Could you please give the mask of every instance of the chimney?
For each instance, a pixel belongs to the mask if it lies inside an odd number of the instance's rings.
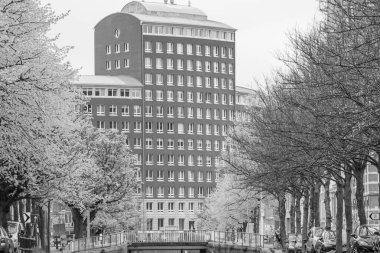
[[[170,4],[174,4],[174,0],[170,0]]]
[[[168,2],[168,0],[164,0],[164,3],[167,4]]]
[[[188,6],[191,7],[191,1],[189,0],[188,2]]]

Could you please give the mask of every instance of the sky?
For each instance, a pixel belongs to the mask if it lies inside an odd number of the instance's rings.
[[[265,75],[269,75],[274,68],[281,67],[281,63],[277,60],[276,55],[286,50],[288,43],[287,37],[289,33],[293,32],[296,28],[305,31],[311,26],[313,21],[318,15],[318,9],[319,5],[317,0],[191,0],[191,5],[200,9],[208,15],[208,19],[225,23],[237,29],[236,36],[236,85],[255,88],[255,80],[261,81]],[[51,35],[61,34],[57,42],[58,46],[73,46],[67,59],[75,69],[79,69],[79,75],[94,75],[94,49],[93,28],[103,17],[121,10],[123,6],[133,0],[41,0],[41,4],[51,4],[51,8],[58,14],[70,11],[68,16],[52,27]],[[178,4],[188,4],[188,0],[174,0]],[[156,2],[163,2],[163,0],[145,0]]]

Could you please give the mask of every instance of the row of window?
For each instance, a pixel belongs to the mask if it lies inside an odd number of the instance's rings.
[[[120,53],[121,51],[121,45],[119,44],[115,44],[113,47],[114,50],[113,53]],[[130,50],[129,43],[124,43],[123,46],[123,52],[129,52]],[[111,54],[112,52],[112,45],[106,45],[106,54]]]
[[[155,92],[149,89],[145,90],[145,101],[152,101],[155,99],[156,101],[177,102],[185,102],[185,98],[188,103],[198,102],[196,103],[202,103],[204,102],[210,104],[212,103],[217,104],[221,103],[225,105],[229,104],[230,105],[234,105],[234,95],[232,94],[215,93],[207,92],[177,91],[176,93],[172,90],[167,90],[165,98],[165,91],[161,90],[156,90]],[[174,98],[176,94],[176,99]],[[196,96],[196,100],[195,98],[194,94]],[[186,94],[186,99],[185,97]]]
[[[150,73],[145,73],[144,77],[144,84],[149,85],[155,84],[156,85],[163,85],[165,84],[169,86],[174,86],[174,77],[176,77],[175,81],[177,86],[184,86],[186,81],[187,87],[194,87],[194,86],[202,88],[203,87],[207,88],[224,89],[234,90],[234,83],[233,79],[222,78],[216,77],[212,77],[192,76],[178,75],[168,74],[165,76],[162,74],[155,74],[155,76]]]
[[[194,212],[194,207],[195,203],[193,202],[187,202],[189,203],[181,202],[176,203],[174,202],[167,202],[169,203],[159,202],[155,203],[151,202],[146,202],[146,211],[149,212],[153,212],[153,211],[162,213],[163,212],[167,212],[171,213],[176,212]],[[204,203],[200,202],[198,202],[197,210],[201,212],[204,208]],[[162,222],[158,221],[158,228],[163,227],[164,219],[162,219]],[[168,223],[170,226],[170,223],[168,218]],[[158,204],[155,206],[154,208],[154,204]],[[173,222],[172,226],[173,224],[174,226],[174,220]]]
[[[183,186],[178,187],[178,191],[176,191],[176,188],[171,186],[170,187],[158,186],[160,187],[156,187],[157,193],[157,197],[160,198],[164,198],[165,196],[165,189],[166,187],[167,191],[166,193],[168,198],[185,198],[185,197],[189,198],[200,197],[206,197],[204,196],[210,197],[212,193],[213,189],[212,187],[208,187],[206,188],[206,192],[203,191],[204,187],[198,187],[198,191],[196,196],[195,191],[195,187],[187,187],[187,194],[185,194],[185,187]],[[152,186],[146,186],[146,191],[145,193],[146,197],[151,198],[154,196],[154,187]]]
[[[106,68],[107,70],[116,69],[121,69],[121,64],[123,64],[122,68],[130,68],[130,60],[126,58],[122,60],[120,60],[120,59],[112,61],[108,60],[107,62],[106,60]]]
[[[154,220],[153,218],[150,218],[146,219],[146,228],[148,231],[153,229],[158,230],[173,229],[173,227],[174,227],[179,230],[194,230],[195,228],[195,221],[191,220],[188,221],[188,227],[185,227],[185,219],[183,218],[179,218],[178,220],[178,224],[176,223],[176,219],[174,218],[168,218],[166,223],[166,219],[162,218],[158,218],[157,221],[157,228],[153,226],[154,224]],[[189,207],[189,212],[192,213],[194,209],[194,204],[190,206]],[[198,205],[198,212],[202,211],[201,210]],[[164,227],[168,225],[168,228]],[[158,211],[161,212],[163,211]]]
[[[212,158],[210,156],[206,156],[206,162],[211,161],[209,162],[214,161],[214,166],[217,167],[226,167],[226,162],[220,159],[220,157],[216,157]],[[136,154],[136,157],[134,163],[136,165],[142,165],[142,154]],[[167,156],[168,161],[167,159],[169,165],[172,166],[176,165],[175,164],[174,159],[175,158],[174,155],[169,155],[171,156]],[[189,155],[189,162],[191,158],[194,162],[194,155]],[[203,158],[202,158],[197,157],[197,161],[197,162],[202,161],[203,163]],[[197,163],[197,166],[203,166],[199,163]],[[164,157],[165,156],[162,156],[162,162],[164,158]],[[157,160],[160,159],[161,159],[161,158],[157,158]],[[190,176],[189,179],[190,180],[191,180]],[[141,175],[139,176],[141,177]],[[141,178],[139,179],[141,180]],[[198,159],[199,158],[199,161]],[[211,165],[212,167],[212,164]]]
[[[227,146],[227,142],[225,141],[213,140],[215,141],[200,139],[195,140],[190,138],[186,140],[181,138],[175,140],[170,138],[166,139],[160,138],[145,138],[145,149],[157,149],[180,150],[202,150],[213,151],[226,150]],[[163,155],[161,153],[159,156],[158,161],[162,160]],[[152,160],[151,158],[146,160]]]
[[[214,46],[195,44],[197,45],[190,44],[186,44],[186,54],[189,55],[204,56],[202,55],[209,56],[225,58],[234,59],[234,52],[233,48],[229,48],[221,46]],[[164,44],[161,42],[155,42],[155,53],[162,53],[166,52],[168,54],[172,54],[175,52],[178,54],[183,55],[185,51],[185,45],[182,43],[177,43],[175,44],[171,42],[166,42],[166,48],[164,48]],[[153,43],[150,41],[144,41],[144,51],[147,53],[153,52]],[[210,53],[212,48],[212,54]],[[173,47],[176,46],[176,48]]]
[[[166,107],[162,106],[156,106],[154,110],[152,105],[146,105],[145,108],[145,117],[153,117],[154,112],[156,117],[164,117],[164,115],[169,118],[174,118],[175,114],[176,114],[178,118],[187,118],[191,119],[195,118],[200,119],[209,119],[220,120],[218,119],[234,121],[234,111],[226,109],[219,109],[187,107],[176,107],[176,111],[174,106],[170,106]],[[130,116],[129,106],[125,105],[121,106],[121,110],[118,110],[118,105],[109,105],[107,116],[119,116],[121,113],[121,116]],[[105,116],[106,114],[105,105],[96,105],[96,115],[101,116]],[[133,115],[138,117],[141,116],[141,105],[134,105],[133,108],[134,108]],[[91,103],[90,105],[83,106],[83,112],[90,114],[93,112]],[[75,111],[80,112],[80,106],[77,106]]]
[[[188,176],[187,179],[188,182],[196,182],[194,181],[201,182],[212,182],[213,171],[207,171],[206,174],[206,179],[204,176],[205,173],[202,171],[198,171],[197,175],[197,179],[195,179],[195,175],[194,171],[187,171]],[[156,173],[156,178],[154,178],[154,171],[152,170],[145,170],[145,180],[148,181],[165,181],[165,171],[163,170],[157,170]],[[167,171],[167,178],[166,178],[168,182],[173,182],[175,181],[175,177],[176,171],[172,170],[168,170],[170,171]],[[182,170],[177,172],[178,180],[180,182],[185,182],[185,172],[186,171]],[[215,176],[215,181],[217,182],[219,177],[218,173],[216,173]],[[138,178],[141,178],[141,175],[139,173]]]
[[[92,96],[97,97],[118,97],[136,99],[140,99],[142,98],[141,93],[141,89],[131,89],[119,88],[121,89],[115,88],[94,88],[88,87],[90,88],[82,88],[82,92],[85,96],[92,97]]]
[[[227,134],[230,129],[230,125],[209,124],[197,123],[199,124],[192,123],[188,123],[186,129],[184,123],[177,123],[170,122],[166,123],[166,129],[164,130],[164,122],[157,122],[157,127],[155,133],[159,134],[163,133],[172,134],[189,134],[191,135],[196,133],[198,135],[211,135],[220,136],[220,134],[223,136],[227,136]],[[121,132],[130,132],[130,121],[121,121]],[[119,130],[118,121],[108,121],[108,129],[112,129]],[[134,122],[134,126],[133,133],[141,133],[141,122]],[[96,121],[96,127],[99,129],[106,129],[105,122],[107,121]],[[145,132],[148,133],[153,133],[153,124],[151,124]],[[135,148],[141,148],[141,140],[135,142],[140,145],[135,144]],[[175,132],[175,125],[177,124],[177,127]]]
[[[234,72],[234,65],[231,63],[225,63],[205,61],[203,64],[200,60],[193,61],[193,60],[176,59],[176,68],[174,65],[174,59],[170,58],[166,58],[166,64],[164,67],[164,59],[160,58],[155,58],[155,63],[153,67],[153,58],[149,57],[145,57],[144,62],[146,69],[150,69],[155,68],[155,69],[180,70],[194,71],[200,72],[204,71],[205,72],[212,72],[214,73],[231,74],[231,76]],[[186,67],[183,66],[186,61]]]
[[[231,41],[231,42],[235,41],[235,36],[234,32],[230,31],[226,31],[206,28],[196,28],[176,26],[158,25],[150,25],[146,24],[148,25],[143,25],[143,34],[150,35],[161,35],[170,36],[187,37],[196,38],[211,39],[216,40]]]
[[[156,155],[155,160],[154,159],[154,155],[152,154],[145,154],[145,164],[147,165],[151,165],[164,166],[165,164],[168,166],[185,166],[187,163],[187,166],[202,166],[204,165],[204,161],[205,159],[205,164],[208,168],[212,166],[212,162],[214,159],[215,166],[220,164],[220,160],[216,159],[209,155],[197,155],[191,154],[187,155],[187,161],[185,160],[186,156],[183,154],[176,155],[172,154],[165,155],[161,154]]]

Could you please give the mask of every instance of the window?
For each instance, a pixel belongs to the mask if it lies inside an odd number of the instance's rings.
[[[188,148],[189,150],[193,150],[194,148],[194,140],[192,139],[188,139]]]
[[[202,155],[198,155],[197,158],[197,166],[203,166],[203,156]]]
[[[112,116],[117,116],[117,106],[115,105],[110,105],[109,108],[109,115]]]
[[[190,198],[194,198],[194,194],[195,190],[194,187],[189,187],[188,190],[188,197]],[[189,203],[189,211],[192,212],[193,210],[193,206],[192,208],[190,204],[192,203]]]
[[[171,86],[172,84],[173,86],[173,79],[174,79],[172,74],[168,74],[167,77],[167,85]]]
[[[96,88],[95,91],[95,96],[105,96],[105,88]]]
[[[207,167],[211,167],[212,165],[211,156],[206,156],[206,165]]]
[[[145,145],[146,148],[148,149],[152,149],[153,147],[153,142],[152,138],[146,138]],[[152,161],[152,160],[151,156],[149,160]]]
[[[202,71],[202,62],[198,60],[196,62],[196,71],[200,71],[198,72]]]
[[[200,139],[198,139],[197,142],[197,150],[203,150],[202,143],[203,145],[203,141]]]
[[[188,91],[187,94],[187,102],[193,103],[191,102],[193,102],[193,92]]]
[[[174,140],[172,139],[168,139],[168,149],[174,149]]]
[[[156,90],[156,101],[163,101],[164,97],[164,94],[162,90]]]
[[[97,121],[97,128],[100,129],[105,129],[105,122],[103,121]]]
[[[157,181],[164,181],[164,171],[162,170],[158,170],[157,173]]]
[[[152,52],[152,43],[149,41],[145,41],[144,44],[144,48],[145,52]]]
[[[146,180],[149,181],[153,181],[153,171],[151,170],[146,170]]]
[[[163,117],[163,113],[164,111],[163,106],[157,106],[156,109],[156,113],[157,111],[156,116],[159,117]]]
[[[228,64],[229,72],[229,74],[233,74],[234,70],[233,69],[233,64]]]
[[[227,103],[227,95],[226,94],[222,94],[222,104],[226,105]]]
[[[209,77],[205,77],[205,87],[207,88],[211,88],[211,78]]]
[[[233,59],[233,48],[228,48],[228,57],[231,59]]]
[[[197,92],[197,103],[202,103],[203,101],[203,93],[201,92]]]
[[[141,106],[138,105],[134,105],[134,116],[141,116]]]
[[[121,106],[121,116],[129,116],[129,106],[128,105],[125,105]]]
[[[108,91],[107,95],[108,93],[108,96],[112,97],[116,97],[117,95],[117,89],[109,89],[106,91]]]
[[[184,150],[184,140],[182,139],[178,139],[177,145],[179,150]]]
[[[174,212],[174,202],[169,202],[168,205],[168,212]],[[172,222],[173,224],[171,225],[174,225],[174,222]],[[171,188],[170,186],[169,189]]]
[[[212,147],[211,140],[206,140],[206,149],[207,151],[211,151],[212,149]],[[209,124],[210,126],[211,128],[211,124]]]
[[[194,83],[194,79],[193,76],[187,76],[187,86],[189,87],[193,87]]]
[[[203,124],[197,124],[197,133],[198,135],[202,135],[203,133]]]
[[[194,182],[194,171],[188,171],[188,181],[190,182]]]
[[[177,59],[177,70],[183,70],[183,66],[184,64],[183,59]]]
[[[222,111],[222,120],[226,120],[227,118],[227,111],[228,110],[224,109]]]
[[[205,61],[205,72],[210,72],[211,70],[211,63],[209,61]]]
[[[222,58],[226,58],[226,48],[225,47],[221,47],[221,56]]]
[[[219,73],[219,63],[218,62],[214,62],[213,65],[213,69],[214,73]]]
[[[150,101],[152,101],[152,90],[145,90],[145,100]]]
[[[219,94],[218,93],[214,93],[214,104],[219,104]]]
[[[178,117],[179,118],[184,118],[184,107],[178,107],[177,109],[178,111],[178,115],[177,113]]]
[[[222,78],[220,79],[221,83],[221,88],[223,89],[227,89],[227,82],[225,78]]]
[[[214,135],[219,135],[219,125],[214,125]]]
[[[213,125],[209,124],[204,125],[206,126],[206,135],[211,135],[212,133],[212,126]]]
[[[174,170],[170,170],[169,172],[168,170],[168,181],[174,181],[175,179],[175,171]]]
[[[145,76],[145,84],[152,84],[152,74],[146,73]]]
[[[187,70],[189,71],[193,71],[193,61],[191,60],[187,60]]]
[[[206,44],[205,49],[205,56],[210,56],[211,54],[210,46],[207,46]]]
[[[177,54],[183,54],[183,44],[181,43],[177,43]]]
[[[157,142],[156,143],[157,149],[163,149],[163,139],[161,138],[157,138]]]
[[[174,102],[174,92],[172,90],[168,90],[167,93],[167,101],[172,102]]]
[[[122,124],[122,132],[129,132],[129,122],[125,121],[123,121]]]
[[[163,122],[158,122],[157,125],[157,133],[163,133],[163,130],[164,126],[163,128]]]
[[[172,53],[174,52],[174,48],[173,43],[168,42],[167,45],[167,53],[171,54]]]
[[[164,197],[164,193],[165,191],[163,186],[159,186],[157,189],[158,193],[157,192],[157,196],[161,198]],[[162,212],[163,210],[163,202],[162,204]]]
[[[170,58],[167,58],[167,69],[174,69],[174,60]]]
[[[178,123],[178,134],[184,134],[185,133],[184,128],[184,123]]]
[[[197,108],[197,117],[198,119],[202,119],[203,115],[203,109],[201,108]]]
[[[162,58],[156,58],[156,69],[163,69],[163,62]]]
[[[153,186],[147,186],[146,189],[146,197],[153,197]]]
[[[145,57],[145,68],[149,68],[148,69],[152,68],[152,58],[148,57]]]
[[[163,47],[162,42],[156,42],[156,53],[162,53],[163,51]]]
[[[130,63],[129,59],[124,59],[124,68],[129,68],[130,67]]]
[[[83,95],[88,96],[92,96],[93,92],[93,89],[91,88],[83,88],[82,91]]]
[[[174,166],[174,155],[168,155],[168,165],[170,166]]]
[[[212,171],[207,171],[206,176],[207,174],[207,182],[211,182],[212,180]]]
[[[179,201],[178,210],[180,212],[184,212],[184,204],[186,203],[180,202]],[[184,197],[184,188],[182,187],[180,187],[180,191],[179,195],[180,197]],[[181,195],[181,188],[183,188],[183,195]]]
[[[227,149],[227,142],[226,141],[222,141],[222,151],[226,151]]]
[[[146,211],[149,212],[153,212],[153,203],[151,202],[147,202],[146,205]]]
[[[205,188],[201,187],[198,187],[198,197],[203,197],[204,195],[204,190],[203,189]]]
[[[184,166],[185,164],[185,160],[184,162],[185,158],[183,154],[180,155],[178,155],[178,165],[180,166]]]
[[[120,53],[120,44],[115,44],[115,53]]]
[[[106,54],[111,54],[111,45],[107,45],[106,48]]]
[[[196,78],[196,83],[197,87],[202,87],[203,83],[202,85],[202,77],[198,76]]]
[[[107,70],[111,70],[111,61],[106,61],[106,68]]]
[[[226,72],[226,64],[225,63],[221,63],[221,73],[225,74]]]
[[[208,187],[207,190],[207,197],[210,197],[212,193],[213,189],[212,187]]]
[[[178,174],[178,180],[180,181],[184,181],[185,175],[185,171],[181,170],[183,171],[179,171]]]
[[[124,52],[129,52],[129,43],[124,43]]]
[[[193,53],[193,45],[191,44],[187,44],[187,55],[192,55]]]
[[[234,88],[233,80],[231,79],[228,80],[229,85],[229,89],[231,90],[235,89]]]
[[[232,105],[234,104],[234,98],[232,94],[229,94],[229,104]]]
[[[177,75],[177,85],[179,86],[183,86],[184,84],[184,76],[182,75]]]
[[[174,117],[174,107],[170,106],[169,108],[168,106],[168,110],[167,117],[172,118]]]
[[[206,119],[211,119],[211,110],[212,109],[208,108],[206,110]]]
[[[97,105],[96,110],[97,115],[105,115],[105,106],[103,105]]]
[[[200,45],[196,45],[196,55],[198,56],[202,56],[202,46]]]
[[[220,146],[219,148],[219,142],[220,141],[216,140],[214,142],[214,149],[215,151],[219,151]]]
[[[141,148],[141,138],[134,138],[134,147],[137,148]]]
[[[145,132],[148,133],[152,133],[153,132],[153,128],[152,124],[153,126],[152,122],[145,122]]]
[[[214,46],[213,49],[213,56],[215,57],[219,57],[219,47],[218,46]]]
[[[193,134],[194,132],[194,124],[193,123],[189,123],[188,126],[188,134]]]
[[[214,88],[217,89],[219,88],[219,78],[215,77],[213,79]]]

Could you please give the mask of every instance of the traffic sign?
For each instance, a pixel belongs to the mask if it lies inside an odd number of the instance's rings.
[[[373,220],[380,220],[380,216],[379,213],[371,213],[369,216],[370,219]]]
[[[23,215],[25,223],[30,223],[31,222],[30,218],[31,214],[30,212],[24,212]]]

